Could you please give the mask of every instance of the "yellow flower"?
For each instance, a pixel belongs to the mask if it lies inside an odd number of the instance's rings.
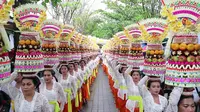
[[[167,19],[168,19],[169,22],[176,21],[177,19],[177,17],[173,15],[169,15]]]
[[[161,11],[160,13],[162,17],[166,17],[168,14],[167,8],[168,7],[164,6]]]
[[[8,3],[9,6],[12,6],[14,4],[14,0],[10,0]]]

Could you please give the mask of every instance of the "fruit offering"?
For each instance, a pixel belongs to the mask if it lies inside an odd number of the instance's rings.
[[[167,19],[170,30],[174,32],[172,36],[169,37],[169,39],[168,43],[172,45],[166,47],[171,49],[171,51],[167,52],[168,60],[165,78],[165,83],[168,85],[183,87],[195,87],[200,86],[200,64],[199,60],[200,52],[199,54],[200,47],[199,49],[200,46],[198,42],[198,34],[200,30],[200,21],[199,23],[200,17],[199,19],[200,11],[200,1],[198,0],[175,0],[170,2],[165,6],[164,6],[161,12],[161,15]]]
[[[48,19],[43,22],[42,26],[41,30],[42,29],[41,33],[42,37],[42,51],[44,58],[44,64],[49,66],[52,67],[57,63],[59,63],[58,52],[57,54],[56,38],[58,38],[60,35],[62,30],[62,26],[60,22],[56,21],[57,20]]]
[[[163,49],[162,44],[148,44],[147,47],[146,55],[145,57],[144,64],[144,68],[143,72],[147,75],[153,76],[157,76],[164,75],[165,73],[165,66],[166,66],[165,64],[164,53]]]
[[[138,67],[143,65],[144,61],[143,50],[140,43],[142,42],[141,32],[139,28],[139,25],[137,24],[133,24],[131,25],[126,27],[126,29],[124,31],[127,37],[129,37],[129,39],[131,42],[131,44],[129,48],[128,63],[130,65],[134,67]]]
[[[181,33],[177,33],[179,34],[175,34],[173,38],[177,41],[173,41],[170,47],[171,47],[171,55],[168,61],[166,75],[166,82],[164,83],[171,85],[186,87],[191,87],[196,86],[196,85],[200,79],[200,78],[196,77],[197,76],[199,75],[200,71],[200,66],[199,68],[200,62],[200,44],[198,44],[196,40],[197,40],[198,36],[194,33],[185,34]],[[194,38],[192,39],[196,41],[190,42],[187,41],[191,39],[189,38]],[[182,40],[181,43],[176,40]]]
[[[161,19],[157,18],[152,18],[150,19],[144,20],[140,22],[140,30],[141,30],[144,41],[148,42],[147,43],[147,47],[146,54],[144,61],[144,67],[143,71],[145,75],[151,76],[159,78],[159,77],[163,77],[165,75],[166,67],[166,62],[164,58],[164,50],[162,44],[162,42],[164,39],[168,34],[168,28],[166,20]]]
[[[0,83],[4,83],[5,82],[9,79],[10,75],[10,73],[11,69],[9,56],[7,50],[5,50],[4,45],[5,47],[4,43],[3,38],[0,32]]]
[[[43,57],[42,53],[40,49],[41,48],[39,39],[38,41],[37,39],[38,33],[22,33],[20,37],[20,39],[17,50],[16,55],[15,67],[18,72],[36,72],[43,69]]]
[[[17,27],[21,32],[20,38],[16,54],[15,67],[16,71],[18,72],[29,73],[33,74],[44,69],[44,64],[43,66],[44,61],[43,60],[43,56],[41,50],[41,43],[39,40],[39,34],[41,27],[41,25],[46,18],[46,10],[44,6],[36,4],[25,4],[15,8],[14,15],[14,21]]]
[[[70,43],[70,39],[73,35],[74,34],[73,31],[74,30],[73,26],[68,25],[64,25],[59,39],[58,53],[59,61],[66,62],[71,61],[71,54]]]
[[[130,43],[128,38],[125,36],[124,32],[118,32],[116,35],[120,40],[121,41],[120,46],[119,61],[119,63],[123,64],[127,64],[128,54],[129,56],[129,43]]]

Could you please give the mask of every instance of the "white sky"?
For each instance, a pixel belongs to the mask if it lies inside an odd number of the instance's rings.
[[[87,3],[91,5],[91,9],[92,11],[100,9],[104,9],[102,10],[106,9],[106,5],[103,3],[101,2],[104,0],[89,0],[89,3]]]

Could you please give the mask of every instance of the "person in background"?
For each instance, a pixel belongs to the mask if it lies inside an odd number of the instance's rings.
[[[10,102],[11,104],[11,99],[8,95],[8,93],[7,95],[4,91],[0,90],[0,112],[9,112],[11,106]]]
[[[171,93],[169,99],[169,103],[167,107],[166,112],[195,112],[196,107],[195,104],[193,96],[191,89],[188,89],[184,88],[186,89],[179,87],[174,87],[174,88]]]
[[[45,69],[43,72],[43,77],[44,78],[40,79],[41,83],[40,88],[39,86],[40,92],[41,93],[45,96],[46,96],[49,102],[50,106],[50,110],[52,110],[49,112],[58,112],[63,111],[66,99],[65,94],[64,96],[64,91],[60,83],[57,82],[57,78],[55,76],[55,72],[51,69]],[[60,102],[60,107],[59,106],[58,102]],[[52,80],[55,79],[56,81]],[[60,101],[59,100],[60,97]]]

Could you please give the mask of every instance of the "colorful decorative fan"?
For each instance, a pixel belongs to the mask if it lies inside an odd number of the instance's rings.
[[[156,18],[150,18],[152,19],[147,19],[140,22],[140,29],[142,33],[142,35],[144,39],[144,41],[147,41],[147,49],[144,63],[144,67],[143,71],[146,75],[153,76],[164,76],[166,68],[165,61],[163,54],[164,54],[162,43],[163,39],[167,36],[168,32],[167,22],[165,20]]]
[[[170,56],[168,60],[165,78],[165,83],[169,85],[184,87],[193,87],[200,86],[200,66],[199,68],[200,62],[200,56],[199,50],[200,52],[200,46],[198,43],[198,36],[197,34],[200,30],[200,25],[198,21],[200,17],[200,1],[194,0],[175,0],[164,6],[162,12],[161,11],[162,16],[167,17],[168,23],[170,27],[171,30],[175,32],[175,33],[169,40],[168,47],[170,48],[171,52]]]
[[[139,28],[139,25],[137,24],[132,24],[132,25],[125,27],[125,33],[127,37],[131,36],[132,37],[128,40],[131,40],[131,45],[129,49],[128,64],[134,66],[132,67],[137,67],[142,66],[144,62],[144,58],[141,45],[140,43],[142,40],[141,32]],[[126,31],[127,30],[129,31]]]
[[[27,5],[23,5],[16,8],[14,12],[14,21],[16,25],[20,30],[22,32],[32,32],[39,31],[41,28],[42,23],[45,19],[46,21],[46,10],[44,6],[36,4],[25,4]]]
[[[17,72],[31,73],[40,71],[44,69],[43,60],[43,56],[40,50],[40,48],[39,33],[36,31],[40,30],[41,26],[43,22],[46,18],[46,10],[42,5],[34,4],[25,4],[27,5],[23,5],[16,8],[14,12],[14,21],[16,25],[20,30],[21,32],[19,44],[17,49],[16,56],[15,67]]]
[[[171,30],[175,32],[188,32],[186,33],[193,32],[199,32],[200,26],[200,25],[196,24],[196,22],[200,16],[200,1],[194,0],[174,0],[165,5],[164,1],[163,0],[163,5],[164,5],[162,9],[161,14],[163,17],[167,17],[168,24]]]
[[[48,19],[50,20],[45,20],[42,25],[40,33],[42,37],[42,49],[44,60],[44,65],[45,65],[49,66],[54,67],[52,66],[56,64],[59,63],[58,52],[57,54],[56,39],[61,36],[60,35],[62,31],[62,24],[56,20]]]

